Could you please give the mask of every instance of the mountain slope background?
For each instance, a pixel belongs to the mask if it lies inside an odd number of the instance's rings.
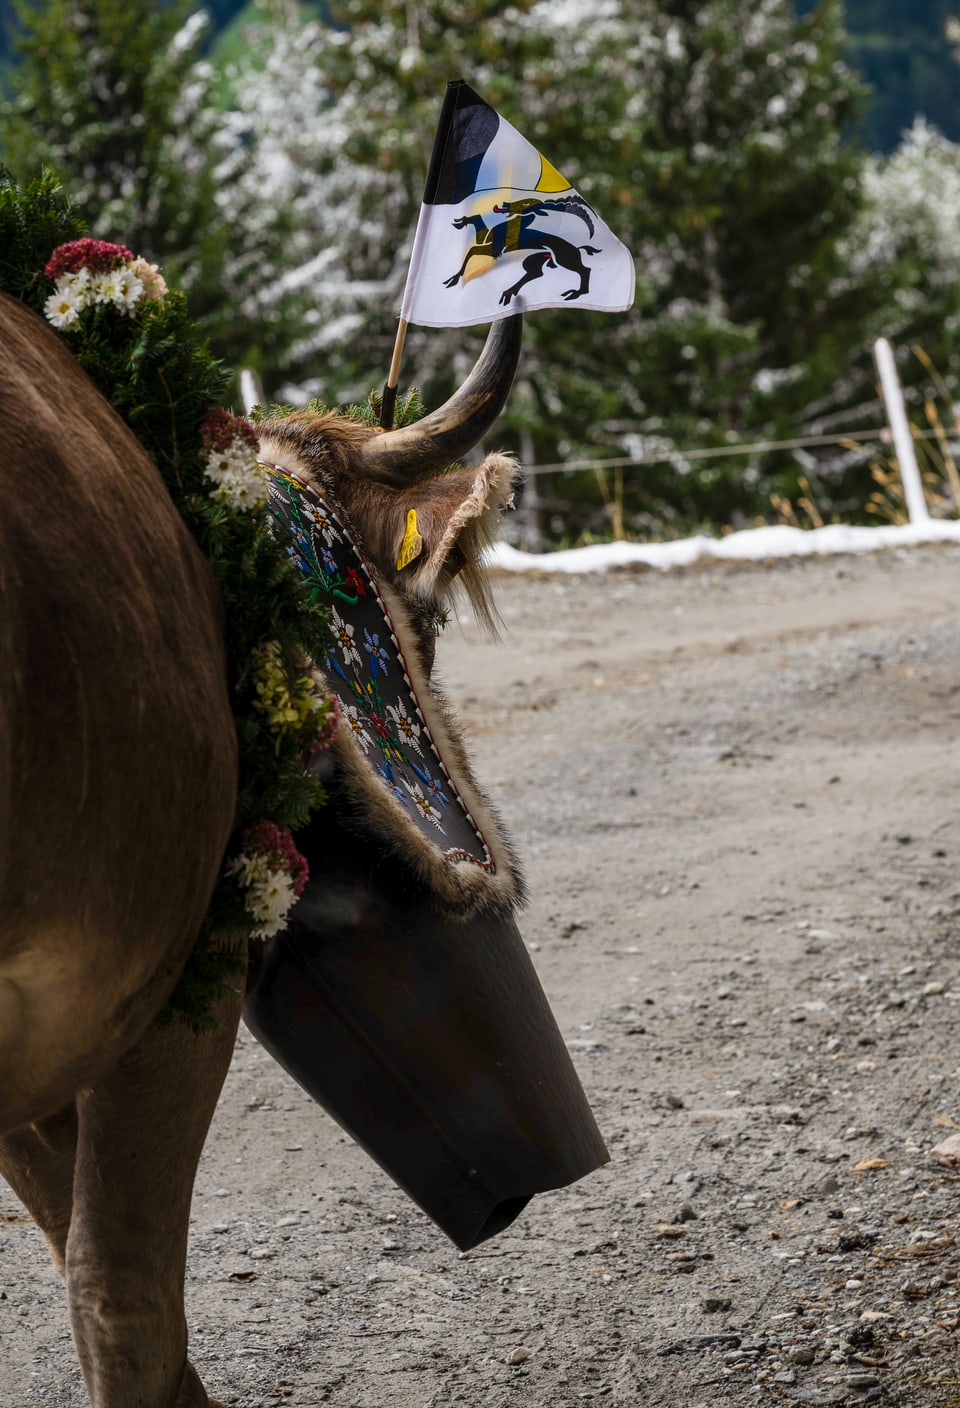
[[[892,152],[916,115],[922,115],[952,141],[960,140],[960,72],[945,36],[948,19],[960,13],[957,0],[927,0],[922,7],[904,7],[901,0],[845,0],[845,21],[849,37],[847,58],[871,90],[862,132],[864,145],[877,152]],[[814,0],[798,0],[797,11],[804,14],[815,8]]]

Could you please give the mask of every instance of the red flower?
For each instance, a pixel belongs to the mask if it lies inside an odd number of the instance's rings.
[[[261,820],[244,833],[241,842],[242,850],[247,853],[254,852],[265,856],[271,867],[285,872],[291,877],[297,898],[301,895],[309,877],[309,867],[305,858],[296,848],[290,830],[267,820]]]
[[[124,246],[90,238],[84,238],[60,245],[53,252],[45,268],[45,274],[54,281],[67,273],[76,273],[85,267],[93,273],[103,273],[117,268],[134,258],[133,252]]]
[[[386,720],[381,716],[372,711],[370,712],[370,721],[376,734],[382,738],[389,738],[389,729]]]
[[[355,568],[348,568],[346,572],[346,581],[348,585],[357,596],[362,596],[366,595],[366,588],[362,574]]]
[[[317,753],[331,746],[337,738],[341,718],[339,700],[336,695],[331,695],[328,701],[326,718],[320,731],[309,744],[308,755],[311,759]]]
[[[258,437],[254,428],[250,422],[222,408],[212,408],[205,416],[200,427],[201,440],[205,451],[223,452],[237,439],[245,440],[254,450],[258,447]]]

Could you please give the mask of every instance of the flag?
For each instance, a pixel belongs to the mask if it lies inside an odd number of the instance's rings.
[[[634,299],[634,266],[631,254],[581,196],[544,156],[461,79],[448,85],[423,198],[400,316],[403,321],[438,328],[491,322],[517,312],[553,306],[620,312],[630,308]]]

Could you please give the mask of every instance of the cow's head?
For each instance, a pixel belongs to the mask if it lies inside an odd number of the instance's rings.
[[[521,339],[521,319],[514,317],[495,324],[471,376],[444,406],[411,425],[383,432],[336,415],[317,416],[308,410],[259,421],[260,458],[309,485],[326,502],[350,543],[336,533],[328,558],[339,581],[340,553],[354,553],[376,586],[376,602],[368,593],[329,588],[335,639],[323,656],[328,686],[339,698],[350,726],[341,728],[333,747],[310,764],[338,800],[333,827],[323,811],[307,851],[312,873],[326,875],[346,865],[361,839],[400,862],[397,884],[431,896],[446,914],[468,915],[482,909],[510,909],[519,902],[522,887],[509,844],[473,777],[456,721],[432,678],[436,613],[455,582],[465,588],[480,618],[493,625],[487,586],[479,558],[511,493],[517,463],[507,455],[490,455],[477,467],[448,469],[476,446],[503,408],[515,371]],[[407,745],[401,712],[419,741]],[[397,672],[388,639],[397,646],[403,670]]]
[[[385,581],[403,596],[415,621],[425,626],[456,582],[467,594],[482,622],[492,627],[495,618],[480,557],[512,495],[517,467],[512,457],[492,453],[478,466],[445,470],[475,447],[499,415],[509,393],[518,360],[522,331],[520,316],[495,323],[470,377],[445,405],[412,425],[388,431],[373,430],[334,414],[318,416],[305,410],[264,420],[259,425],[261,457],[281,465],[313,485],[343,510],[370,560]]]

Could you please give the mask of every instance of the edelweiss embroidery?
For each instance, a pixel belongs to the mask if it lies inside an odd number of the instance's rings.
[[[341,716],[388,791],[403,807],[422,832],[440,843],[450,859],[469,859],[489,870],[493,868],[488,848],[456,793],[419,707],[389,615],[362,558],[330,505],[315,491],[279,466],[263,465],[268,481],[270,510],[279,529],[288,539],[286,551],[303,576],[312,584],[315,597],[328,599],[334,640],[321,642],[316,656],[341,704]]]

